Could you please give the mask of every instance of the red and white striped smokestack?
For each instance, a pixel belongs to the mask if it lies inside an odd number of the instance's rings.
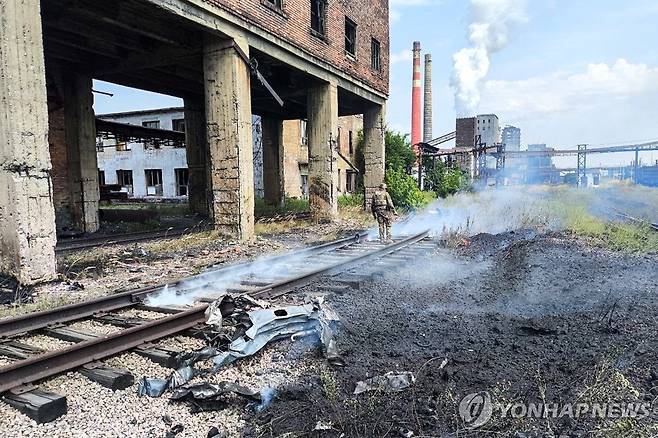
[[[411,142],[414,147],[421,142],[421,47],[420,42],[417,41],[413,43],[413,71],[412,94],[412,113],[411,136]]]

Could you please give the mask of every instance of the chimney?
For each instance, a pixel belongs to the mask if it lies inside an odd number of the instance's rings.
[[[433,115],[432,102],[432,59],[431,54],[425,54],[425,68],[424,77],[425,81],[424,88],[424,116],[423,121],[424,125],[423,138],[423,142],[428,142],[433,139],[433,134],[432,119]]]
[[[421,61],[420,57],[421,53],[421,47],[420,42],[417,41],[413,43],[413,71],[412,94],[412,111],[411,138],[412,146],[416,146],[421,140],[421,103],[420,99],[421,95]]]

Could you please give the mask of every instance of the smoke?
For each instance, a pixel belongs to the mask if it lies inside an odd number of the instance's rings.
[[[453,55],[453,71],[451,81],[451,85],[455,93],[455,103],[458,116],[462,117],[474,115],[480,102],[480,91],[482,83],[490,68],[492,54],[503,49],[509,42],[512,31],[515,26],[527,21],[525,0],[471,0],[471,22],[469,26],[469,38],[470,46],[462,49]]]

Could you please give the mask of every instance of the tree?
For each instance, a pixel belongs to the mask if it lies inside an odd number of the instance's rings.
[[[437,196],[444,198],[460,191],[468,189],[468,179],[465,174],[458,168],[447,168],[443,162],[439,161],[435,164],[431,161],[423,163],[425,174],[425,185],[426,189],[434,191]]]
[[[426,198],[417,186],[417,182],[409,173],[415,164],[416,157],[407,135],[387,130],[385,134],[385,180],[388,186],[388,191],[396,205],[405,209],[413,209],[422,207],[426,202]],[[365,173],[364,146],[363,132],[359,131],[357,139],[355,166],[360,170],[360,177]],[[363,180],[359,177],[359,187],[363,189]]]
[[[408,139],[408,135],[403,135],[399,133],[387,130],[385,134],[385,162],[386,170],[402,170],[406,173],[408,173],[416,161],[416,155]]]

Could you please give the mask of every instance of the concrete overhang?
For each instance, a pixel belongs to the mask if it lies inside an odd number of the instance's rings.
[[[234,37],[240,35],[246,35],[249,46],[283,62],[298,70],[323,81],[336,83],[338,87],[361,98],[376,104],[383,105],[387,99],[387,95],[376,90],[367,84],[347,74],[329,63],[282,39],[239,17],[235,16],[224,10],[200,0],[146,0],[147,2],[178,16],[182,17],[198,25],[227,37]]]

